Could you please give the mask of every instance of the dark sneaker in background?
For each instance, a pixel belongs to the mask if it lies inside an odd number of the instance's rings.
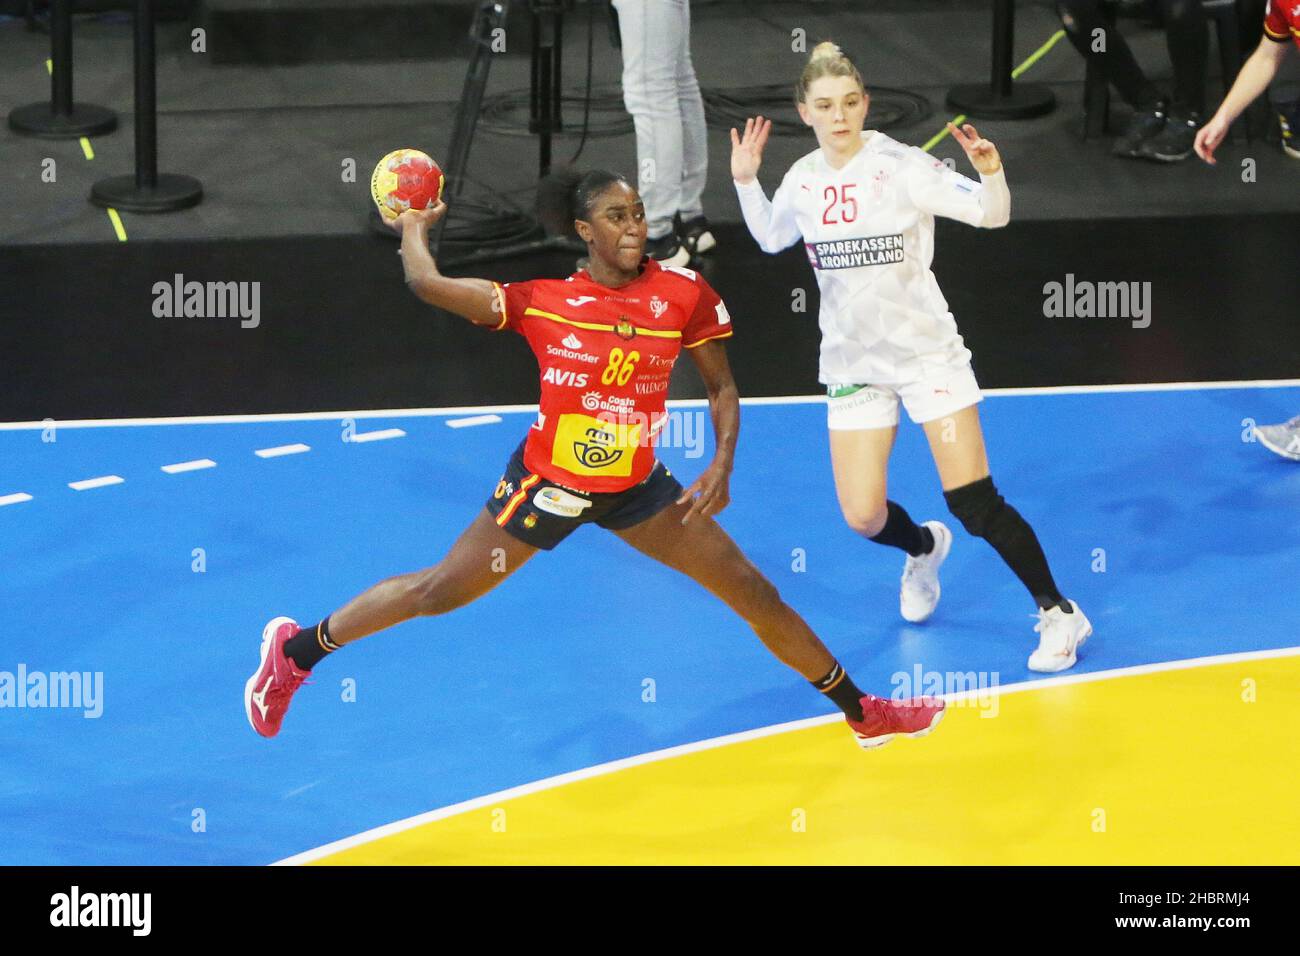
[[[1195,113],[1171,114],[1160,132],[1153,137],[1144,141],[1139,148],[1140,158],[1169,163],[1182,161],[1193,155],[1195,138],[1203,122],[1199,114]]]
[[[1167,119],[1167,105],[1162,101],[1152,109],[1135,111],[1131,116],[1123,132],[1113,143],[1111,152],[1113,156],[1124,158],[1137,158],[1144,142],[1156,136],[1164,129]]]
[[[684,220],[678,214],[674,223],[676,235],[692,256],[707,253],[716,247],[716,240],[711,231],[707,218],[702,215]]]
[[[647,239],[645,250],[646,254],[658,261],[662,266],[684,266],[690,261],[691,255],[690,250],[683,245],[675,233],[671,232],[665,236],[655,239]]]

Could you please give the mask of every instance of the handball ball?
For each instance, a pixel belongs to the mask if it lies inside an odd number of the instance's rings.
[[[375,168],[371,179],[372,196],[382,216],[390,221],[408,209],[426,209],[436,204],[442,195],[445,179],[441,170],[431,157],[419,150],[411,148],[401,148],[384,155]]]

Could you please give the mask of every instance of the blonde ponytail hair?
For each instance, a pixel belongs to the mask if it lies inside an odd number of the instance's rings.
[[[859,72],[853,63],[833,41],[823,41],[814,47],[797,83],[795,90],[796,103],[804,103],[811,84],[818,79],[827,76],[839,76],[852,78],[865,92],[865,86]]]

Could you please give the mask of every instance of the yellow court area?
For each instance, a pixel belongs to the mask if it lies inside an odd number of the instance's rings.
[[[658,760],[509,799],[408,829],[321,858],[328,864],[1300,864],[1300,804],[1295,771],[1300,762],[1300,657],[1290,655],[1051,685],[953,705],[935,733],[921,740],[897,739],[875,752],[860,752],[842,724],[813,726]]]

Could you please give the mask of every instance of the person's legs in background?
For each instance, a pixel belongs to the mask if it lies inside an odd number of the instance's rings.
[[[1209,41],[1207,19],[1200,0],[1161,0],[1168,49],[1174,73],[1174,93],[1167,121],[1159,133],[1143,142],[1139,148],[1139,155],[1143,158],[1166,162],[1182,161],[1192,155],[1195,136],[1205,117],[1205,90]]]
[[[708,252],[717,244],[704,215],[702,196],[706,184],[708,159],[706,122],[703,103],[691,56],[690,33],[690,13],[688,0],[666,0],[676,9],[681,20],[684,41],[679,48],[677,58],[676,84],[683,129],[683,173],[680,198],[675,224],[678,238],[692,254]]]
[[[680,207],[683,175],[684,135],[677,80],[679,52],[686,41],[683,16],[676,0],[612,0],[618,17],[623,59],[622,81],[625,106],[633,116],[637,143],[637,187],[645,205],[648,230],[647,253],[668,264],[684,265],[690,256],[677,240],[673,229],[674,217]]]
[[[1100,0],[1057,0],[1057,9],[1068,38],[1082,57],[1095,63],[1109,82],[1134,111],[1125,130],[1115,141],[1111,152],[1116,156],[1135,157],[1142,143],[1160,133],[1166,122],[1168,104],[1158,88],[1145,75],[1119,30],[1109,26],[1100,11]]]

